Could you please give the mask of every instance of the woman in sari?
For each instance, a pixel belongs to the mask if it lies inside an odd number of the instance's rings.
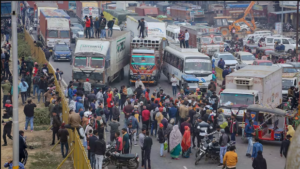
[[[184,130],[185,128],[185,130],[181,144],[183,154],[182,152],[182,156],[185,158],[189,158],[189,156],[191,152],[191,137],[190,128],[187,126],[185,126]]]
[[[170,139],[170,143],[169,145],[172,159],[174,159],[178,160],[179,155],[180,155],[182,150],[181,147],[180,142],[181,144],[182,139],[182,135],[179,129],[178,125],[174,125],[176,126],[173,126],[173,129],[170,134],[169,141]]]

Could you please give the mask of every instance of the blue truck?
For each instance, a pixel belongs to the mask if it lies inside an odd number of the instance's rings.
[[[1,1],[1,19],[10,19],[11,17],[11,1]]]

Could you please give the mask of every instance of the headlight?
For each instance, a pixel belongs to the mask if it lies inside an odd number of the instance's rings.
[[[155,69],[152,73],[152,76],[155,76],[157,71]]]
[[[131,69],[130,71],[130,75],[133,75],[133,71]]]

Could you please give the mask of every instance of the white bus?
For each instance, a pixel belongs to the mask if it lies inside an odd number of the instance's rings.
[[[167,39],[169,43],[179,43],[178,34],[179,36],[180,30],[180,26],[174,25],[168,25],[167,28],[166,33]]]
[[[170,45],[166,47],[164,51],[163,66],[163,72],[168,79],[170,80],[173,73],[178,80],[178,84],[177,84],[181,89],[181,87],[183,83],[182,79],[182,75],[195,75],[199,80],[199,87],[201,91],[206,91],[211,79],[212,79],[212,64],[209,56],[205,55],[206,54],[199,53],[197,48],[187,48],[189,49],[181,48],[180,49],[179,44],[170,44]]]

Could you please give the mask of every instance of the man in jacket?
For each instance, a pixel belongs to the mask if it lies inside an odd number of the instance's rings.
[[[108,21],[107,25],[109,32],[108,33],[108,37],[112,37],[113,31],[113,26],[115,22],[115,18],[111,19],[113,20]]]
[[[112,95],[110,92],[108,95],[107,102],[107,106],[109,110],[109,119],[107,119],[107,121],[110,120],[111,122],[112,114],[112,109],[114,105],[113,98],[112,100]]]
[[[128,122],[128,118],[129,118],[131,114],[134,109],[135,108],[131,105],[131,101],[126,102],[129,103],[125,106],[124,106],[123,110],[125,118],[124,125],[125,128],[127,128]]]
[[[184,41],[185,39],[185,44],[186,48],[189,48],[189,36],[190,38],[188,30],[186,28],[185,32],[185,36]]]
[[[291,135],[287,135],[285,140],[283,141],[282,141],[280,150],[280,154],[281,158],[283,154],[286,159],[287,157],[288,151],[290,144],[290,139],[293,137]]]
[[[103,135],[101,134],[99,134],[99,138],[100,139],[96,140],[94,148],[95,150],[95,158],[96,160],[95,169],[102,169],[102,164],[106,149],[106,144],[103,138]]]
[[[86,78],[86,82],[84,82],[84,89],[85,95],[89,94],[91,91],[91,83],[90,83],[88,78]]]
[[[123,148],[123,140],[121,136],[120,138],[120,133],[118,130],[115,134],[116,142],[116,149],[115,147],[116,151],[116,152],[121,153]]]
[[[129,140],[129,136],[127,132],[127,129],[125,128],[122,129],[123,139],[123,154],[129,154],[129,144],[130,144]],[[136,145],[136,141],[135,139],[135,143]]]
[[[184,33],[183,31],[180,31],[180,35],[179,33],[178,38],[180,42],[180,48],[183,48],[181,47],[185,48],[185,40],[184,42],[185,38]]]
[[[144,153],[144,163],[145,169],[146,169],[147,164],[146,164],[148,160],[148,169],[152,168],[151,167],[150,160],[151,153],[152,143],[153,145],[152,139],[153,138],[149,137],[149,131],[146,131],[146,135],[144,139],[143,147]]]
[[[38,97],[38,103],[40,103],[40,99],[41,95],[44,96],[44,93],[47,91],[48,83],[46,79],[47,78],[42,76],[39,82],[39,86]],[[42,100],[43,98],[43,103],[45,103],[45,99],[43,96]]]
[[[137,29],[141,28],[140,29],[139,37],[141,37],[141,33],[142,34],[142,38],[144,38],[145,25],[144,18],[141,18],[141,21],[139,21],[139,24]]]
[[[98,102],[103,103],[104,103],[104,99],[101,87],[100,90],[97,92],[96,97]]]
[[[225,154],[227,151],[227,146],[230,141],[230,139],[228,135],[226,134],[224,129],[222,129],[220,130],[221,134],[219,141],[220,149],[220,162],[219,166],[223,166],[223,158]]]
[[[53,101],[52,97],[55,97],[55,94],[52,94],[52,89],[48,89],[47,92],[44,93],[44,97],[46,98],[45,107],[48,107],[50,104],[51,98]]]
[[[105,19],[103,14],[101,14],[100,25],[101,34],[100,38],[105,39],[106,37],[106,28],[105,30],[106,24],[106,17]]]
[[[32,82],[31,77],[29,72],[27,72],[24,78],[28,85],[27,92],[27,97],[31,97],[30,94],[31,88],[31,84]]]
[[[229,130],[231,134],[231,140],[234,145],[235,143],[235,138],[238,134],[237,135],[238,131],[238,123],[236,119],[236,116],[235,115],[231,115],[231,119],[228,126],[229,126]]]
[[[223,59],[221,57],[218,63],[218,67],[222,69],[224,69],[225,63]]]
[[[24,108],[24,113],[26,117],[25,130],[27,130],[28,124],[30,120],[31,131],[32,133],[33,129],[33,125],[34,113],[34,109],[36,106],[36,104],[32,103],[32,100],[30,99],[26,102],[28,102],[27,106],[26,104]]]
[[[145,151],[143,149],[144,141],[146,130],[145,128],[142,128],[142,131],[139,135],[139,145],[141,149],[141,153],[142,163],[141,165],[143,169],[144,166],[144,153]]]
[[[100,30],[100,22],[98,17],[96,17],[96,20],[94,24],[95,28],[95,34],[96,38],[97,38],[101,37],[98,35],[101,33]]]
[[[245,131],[248,142],[247,153],[246,151],[246,156],[251,157],[251,154],[250,153],[253,146],[252,138],[255,134],[253,125],[253,121],[251,119],[245,128]]]
[[[163,155],[164,149],[165,135],[163,130],[163,126],[164,127],[162,123],[160,123],[158,133],[158,140],[160,144],[160,157],[164,157],[164,153]]]
[[[139,87],[135,90],[137,99],[139,99],[140,98],[142,93],[143,93],[142,87],[140,84]]]
[[[76,103],[76,107],[75,112],[78,113],[79,113],[79,109],[82,108],[84,110],[85,110],[84,107],[83,103],[83,99],[79,99]]]
[[[54,112],[52,113],[53,117],[53,121],[52,128],[53,132],[52,139],[52,144],[50,145],[55,145],[55,134],[57,135],[57,139],[59,140],[58,133],[59,127],[61,126],[61,122],[59,117],[58,117],[57,113]]]
[[[178,109],[176,108],[174,104],[173,103],[169,109],[169,112],[168,110],[170,120],[174,119],[175,123],[176,122],[176,118],[178,113]]]
[[[187,118],[189,114],[189,109],[188,111],[187,103],[185,104],[181,104],[179,108],[179,111],[180,121],[179,125],[181,125],[181,123],[185,121],[185,118]]]
[[[120,114],[119,103],[115,103],[117,104],[112,108],[112,115],[113,119],[117,119],[115,120],[119,122],[120,118]]]
[[[27,146],[26,143],[24,136],[24,131],[20,130],[19,133],[19,161],[23,163],[23,164],[26,163],[26,157],[27,159],[26,154],[26,152],[25,154]]]
[[[133,134],[134,145],[137,145],[136,139],[137,141],[136,136],[137,132],[139,129],[139,124],[135,116],[133,115],[135,114],[133,111],[131,115],[128,119],[128,125],[131,124],[132,124],[132,128]]]
[[[86,34],[86,38],[90,38],[91,36],[90,31],[90,27],[91,23],[88,17],[89,16],[85,16],[86,22],[85,20],[86,31],[85,29]]]
[[[142,124],[146,126],[146,130],[148,131],[149,124],[150,120],[150,111],[146,109],[146,106],[143,106],[142,117]]]
[[[6,100],[11,100],[9,99],[10,97],[11,87],[11,83],[7,80],[6,79],[4,84],[1,84],[1,85],[3,92],[3,107],[2,108],[6,107],[5,106]]]
[[[91,38],[94,38],[94,25],[92,16],[89,16],[90,22],[90,32]]]
[[[92,167],[92,169],[95,165],[96,161],[95,157],[96,147],[96,143],[98,140],[97,136],[98,132],[97,130],[94,130],[92,136],[89,137],[89,145],[88,149],[90,153],[90,163]]]
[[[67,129],[65,127],[65,123],[62,123],[60,129],[58,130],[58,134],[57,134],[60,139],[61,149],[62,157],[65,158],[68,154],[68,139],[69,133]],[[66,149],[66,153],[64,153],[64,145]]]
[[[116,139],[115,134],[118,130],[119,132],[119,129],[120,123],[118,123],[116,118],[113,118],[112,122],[110,124],[109,122],[110,129],[111,127],[110,132],[110,141],[112,142]]]
[[[260,143],[258,138],[256,136],[255,138],[255,143],[253,145],[252,154],[251,158],[252,156],[252,160],[253,160],[257,157],[257,153],[260,151],[263,152],[263,145]]]
[[[4,113],[2,117],[2,125],[4,125],[3,132],[3,136],[4,144],[1,146],[7,146],[7,143],[6,136],[7,134],[8,138],[12,140],[11,132],[12,126],[12,117],[8,114],[6,110],[4,110]]]

